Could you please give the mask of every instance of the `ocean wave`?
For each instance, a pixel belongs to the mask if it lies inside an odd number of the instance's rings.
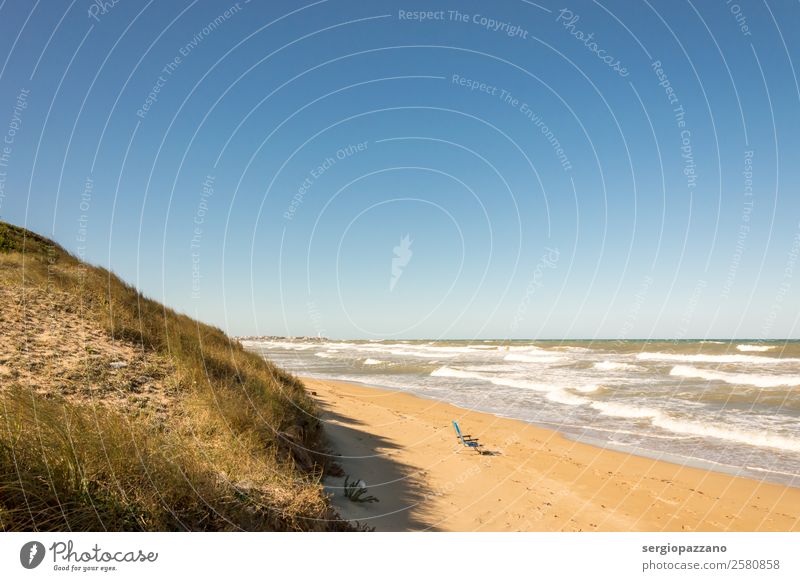
[[[669,375],[680,377],[705,379],[711,381],[722,381],[729,384],[738,385],[749,385],[763,388],[800,386],[800,376],[780,375],[769,375],[734,373],[730,373],[696,368],[689,366],[678,365],[672,368]]]
[[[381,361],[376,359],[368,358],[362,363],[365,365],[378,365],[384,363]]]
[[[557,403],[574,406],[584,405],[591,402],[587,398],[581,397],[570,393],[563,389],[557,389],[546,394],[547,399]]]
[[[647,419],[655,426],[674,433],[702,437],[710,437],[760,447],[767,447],[796,452],[800,452],[800,440],[762,431],[749,430],[673,418],[665,413],[655,409],[610,402],[592,402],[591,407],[598,410],[604,415],[638,419]]]
[[[444,377],[468,379],[487,379],[483,375],[476,373],[452,368],[445,366],[443,366],[430,373],[431,376],[436,377]]]
[[[551,363],[563,361],[567,358],[562,356],[552,355],[533,355],[509,354],[504,357],[504,360],[516,362],[537,363]]]
[[[689,362],[714,363],[722,364],[727,363],[750,363],[766,365],[771,364],[800,363],[800,359],[794,358],[782,358],[742,355],[680,354],[653,352],[643,352],[636,355],[637,359],[648,361],[666,361]]]
[[[493,378],[485,378],[491,383],[498,386],[511,387],[520,389],[524,389],[542,392],[549,392],[559,389],[559,387],[549,384],[545,384],[519,379],[504,377],[495,377]]]
[[[591,393],[599,390],[604,386],[597,384],[585,384],[583,385],[573,386],[572,389],[585,393]]]
[[[745,470],[757,471],[757,472],[777,474],[791,477],[794,479],[798,478],[798,474],[763,468],[758,467],[754,466],[745,466]]]
[[[558,351],[564,351],[578,353],[583,353],[596,351],[594,349],[583,347],[565,345],[567,346],[559,346],[551,348]]]
[[[524,352],[535,353],[533,352],[547,353],[547,350],[533,345],[514,345],[510,346],[506,346],[503,350],[513,352]]]
[[[743,352],[763,352],[771,350],[775,348],[775,346],[755,345],[744,344],[736,345],[736,349]]]
[[[591,407],[599,411],[603,415],[634,419],[639,418],[648,418],[652,419],[661,416],[663,412],[650,408],[605,401],[597,401],[591,403]]]
[[[464,347],[443,346],[427,345],[415,345],[414,347],[423,351],[429,351],[433,353],[441,353],[464,354],[474,353],[479,351],[468,346]],[[405,347],[409,347],[407,344]],[[480,351],[484,351],[482,348]]]
[[[324,358],[328,359],[335,358],[335,355],[325,352],[318,352],[314,354],[317,357]]]
[[[800,452],[800,440],[762,431],[748,430],[711,425],[704,423],[674,419],[662,415],[652,419],[652,424],[675,433],[689,434],[700,437],[711,437],[759,447],[766,447],[795,452]]]
[[[684,440],[692,438],[694,436],[677,434],[673,435],[668,435],[654,434],[651,430],[647,432],[643,431],[639,431],[625,430],[617,427],[611,428],[603,428],[593,425],[570,424],[563,422],[554,422],[540,421],[540,423],[547,425],[551,425],[559,429],[564,429],[566,428],[586,431],[607,433],[615,435],[629,435],[641,438],[665,440]]]
[[[434,377],[445,377],[465,379],[472,379],[485,381],[498,386],[511,387],[542,392],[548,392],[557,390],[562,388],[554,385],[538,383],[512,377],[508,377],[489,375],[476,372],[452,368],[445,366],[432,371],[430,375]]]
[[[388,351],[391,354],[406,357],[431,358],[431,359],[456,357],[459,353],[450,353],[435,351],[405,350],[396,349]]]
[[[611,361],[605,361],[594,363],[593,367],[596,369],[605,371],[622,370],[641,370],[642,368],[638,366],[626,363]]]
[[[450,350],[442,347],[438,348],[425,345],[412,345],[399,342],[387,343],[374,343],[364,344],[328,342],[324,344],[325,348],[346,351],[355,351],[365,353],[378,353],[413,356],[420,357],[440,357],[455,356],[456,352],[449,354]],[[441,355],[441,353],[449,353],[446,355]]]
[[[442,353],[471,354],[482,353],[487,351],[496,350],[497,346],[473,345],[460,346],[444,345],[438,345],[428,343],[430,344],[422,344],[412,345],[416,348],[427,351]],[[401,347],[412,347],[411,345],[404,345]]]

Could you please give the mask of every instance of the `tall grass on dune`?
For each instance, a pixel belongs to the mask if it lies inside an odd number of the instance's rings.
[[[299,380],[241,347],[220,330],[195,321],[145,297],[105,269],[85,265],[47,239],[0,222],[0,286],[10,293],[18,291],[23,309],[58,309],[51,322],[57,326],[71,316],[96,333],[76,350],[92,354],[78,360],[81,398],[56,388],[68,373],[56,372],[53,378],[34,374],[0,377],[0,530],[339,530],[348,528],[333,513],[322,490],[321,432],[314,405]],[[125,347],[152,368],[161,367],[156,386],[146,398],[136,393],[136,381],[107,389],[107,367],[96,353]],[[141,402],[141,409],[124,405],[129,401]],[[13,356],[4,364],[14,366]]]

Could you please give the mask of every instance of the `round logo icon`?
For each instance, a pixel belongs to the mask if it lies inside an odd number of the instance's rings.
[[[23,545],[20,551],[20,561],[23,567],[27,569],[33,569],[40,565],[45,556],[45,548],[43,544],[37,541],[30,541]]]

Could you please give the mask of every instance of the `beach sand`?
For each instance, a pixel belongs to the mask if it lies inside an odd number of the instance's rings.
[[[325,485],[342,517],[356,520],[379,531],[437,530],[441,531],[800,531],[800,488],[787,487],[618,452],[568,440],[556,432],[514,420],[506,419],[396,392],[340,382],[304,378],[305,382],[322,409],[325,429],[338,463],[352,479],[363,479],[378,503],[355,503],[345,498],[341,488],[344,478],[328,478]],[[479,454],[458,444],[451,422],[455,418],[464,432],[480,439],[485,454]]]

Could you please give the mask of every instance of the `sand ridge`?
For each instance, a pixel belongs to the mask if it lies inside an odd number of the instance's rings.
[[[176,394],[174,365],[165,357],[138,349],[132,343],[113,340],[105,329],[84,312],[79,298],[66,292],[27,287],[27,288],[0,288],[0,326],[3,330],[3,340],[0,344],[0,388],[18,385],[48,397],[60,396],[76,402],[111,406],[131,412],[146,411],[163,417]]]

